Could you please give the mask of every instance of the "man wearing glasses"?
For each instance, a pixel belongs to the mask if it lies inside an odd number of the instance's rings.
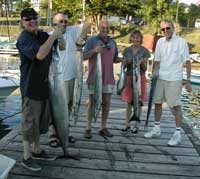
[[[163,20],[160,24],[161,30],[163,33],[164,37],[160,38],[157,43],[155,53],[154,67],[153,72],[153,76],[158,74],[158,79],[157,83],[154,97],[155,111],[155,123],[154,127],[151,131],[144,134],[144,137],[148,138],[157,137],[161,135],[160,123],[162,112],[162,102],[166,101],[172,112],[175,117],[176,125],[176,130],[171,138],[168,142],[168,146],[175,146],[181,142],[181,122],[182,118],[181,109],[181,100],[180,102],[182,88],[183,70],[184,64],[187,72],[186,89],[191,92],[190,76],[191,74],[191,66],[188,45],[184,39],[176,35],[174,30],[174,26],[171,20]]]
[[[33,8],[27,8],[21,11],[21,19],[20,23],[23,30],[20,35],[17,41],[16,45],[19,51],[20,59],[21,63],[20,68],[20,87],[22,99],[22,113],[23,117],[22,126],[24,153],[22,164],[22,166],[32,171],[37,171],[41,170],[41,166],[37,163],[35,159],[42,160],[55,160],[55,157],[49,156],[45,151],[40,149],[40,134],[46,133],[48,130],[50,115],[48,102],[49,96],[48,78],[49,68],[52,57],[52,47],[55,41],[60,40],[59,45],[60,50],[65,50],[65,42],[60,28],[56,27],[51,35],[45,32],[39,30],[39,18],[38,14]],[[32,143],[32,155],[30,149]]]
[[[68,104],[69,117],[70,119],[73,102],[74,89],[75,79],[77,76],[77,72],[76,55],[77,45],[83,45],[79,43],[82,43],[87,37],[87,35],[90,30],[91,23],[86,23],[75,25],[69,25],[68,22],[68,15],[62,12],[59,12],[53,15],[53,26],[61,26],[63,30],[63,35],[66,41],[66,49],[63,61],[63,67],[64,73],[63,75],[65,83],[67,104]],[[53,125],[50,125],[50,130],[51,128],[52,133],[50,136],[50,141],[49,145],[52,147],[57,147],[59,146],[59,142],[56,135]],[[74,144],[75,140],[73,136],[69,136],[69,142]]]

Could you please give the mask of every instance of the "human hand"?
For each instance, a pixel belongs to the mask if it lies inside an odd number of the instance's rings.
[[[189,92],[193,91],[192,90],[191,84],[190,80],[186,80],[185,89]]]
[[[94,49],[94,52],[99,53],[101,53],[102,49],[102,46],[101,45],[97,45]]]
[[[62,38],[63,36],[63,32],[62,34],[63,28],[63,26],[58,24],[55,26],[54,25],[54,30],[52,35],[54,35],[57,40],[58,38],[58,40]]]

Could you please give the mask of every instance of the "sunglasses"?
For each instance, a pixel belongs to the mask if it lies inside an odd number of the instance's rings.
[[[36,16],[31,17],[24,18],[21,20],[26,21],[37,20],[39,18]]]
[[[68,20],[61,20],[59,21],[57,22],[59,23],[54,23],[53,25],[55,26],[59,24],[68,24]]]
[[[161,28],[161,32],[162,30],[163,32],[167,30],[170,30],[171,28],[172,27],[167,27],[165,28]]]

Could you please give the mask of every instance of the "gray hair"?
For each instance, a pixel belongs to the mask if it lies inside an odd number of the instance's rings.
[[[165,20],[161,20],[160,25],[162,23],[166,23],[170,24],[170,25],[174,31],[175,27],[172,21],[167,19],[163,19]]]

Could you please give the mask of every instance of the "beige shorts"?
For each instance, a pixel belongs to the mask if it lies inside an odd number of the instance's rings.
[[[108,94],[112,94],[114,89],[114,85],[104,85],[102,89],[102,93]],[[88,85],[89,94],[94,94],[94,85]]]
[[[73,79],[65,81],[64,85],[65,83],[66,93],[66,97],[68,105],[68,110],[71,111],[73,103],[74,89],[75,82],[75,78],[73,78]]]
[[[22,124],[22,128],[23,140],[28,141],[31,143],[39,138],[40,134],[43,134],[48,132],[49,123],[51,118],[49,106],[49,101],[47,100],[40,101],[31,99],[27,97],[24,97],[22,100],[22,113],[23,117]]]
[[[154,95],[154,103],[157,104],[163,104],[161,103],[166,102],[170,108],[181,105],[181,98],[182,84],[182,80],[178,81],[172,81],[160,80],[160,78],[157,82],[157,83]]]

